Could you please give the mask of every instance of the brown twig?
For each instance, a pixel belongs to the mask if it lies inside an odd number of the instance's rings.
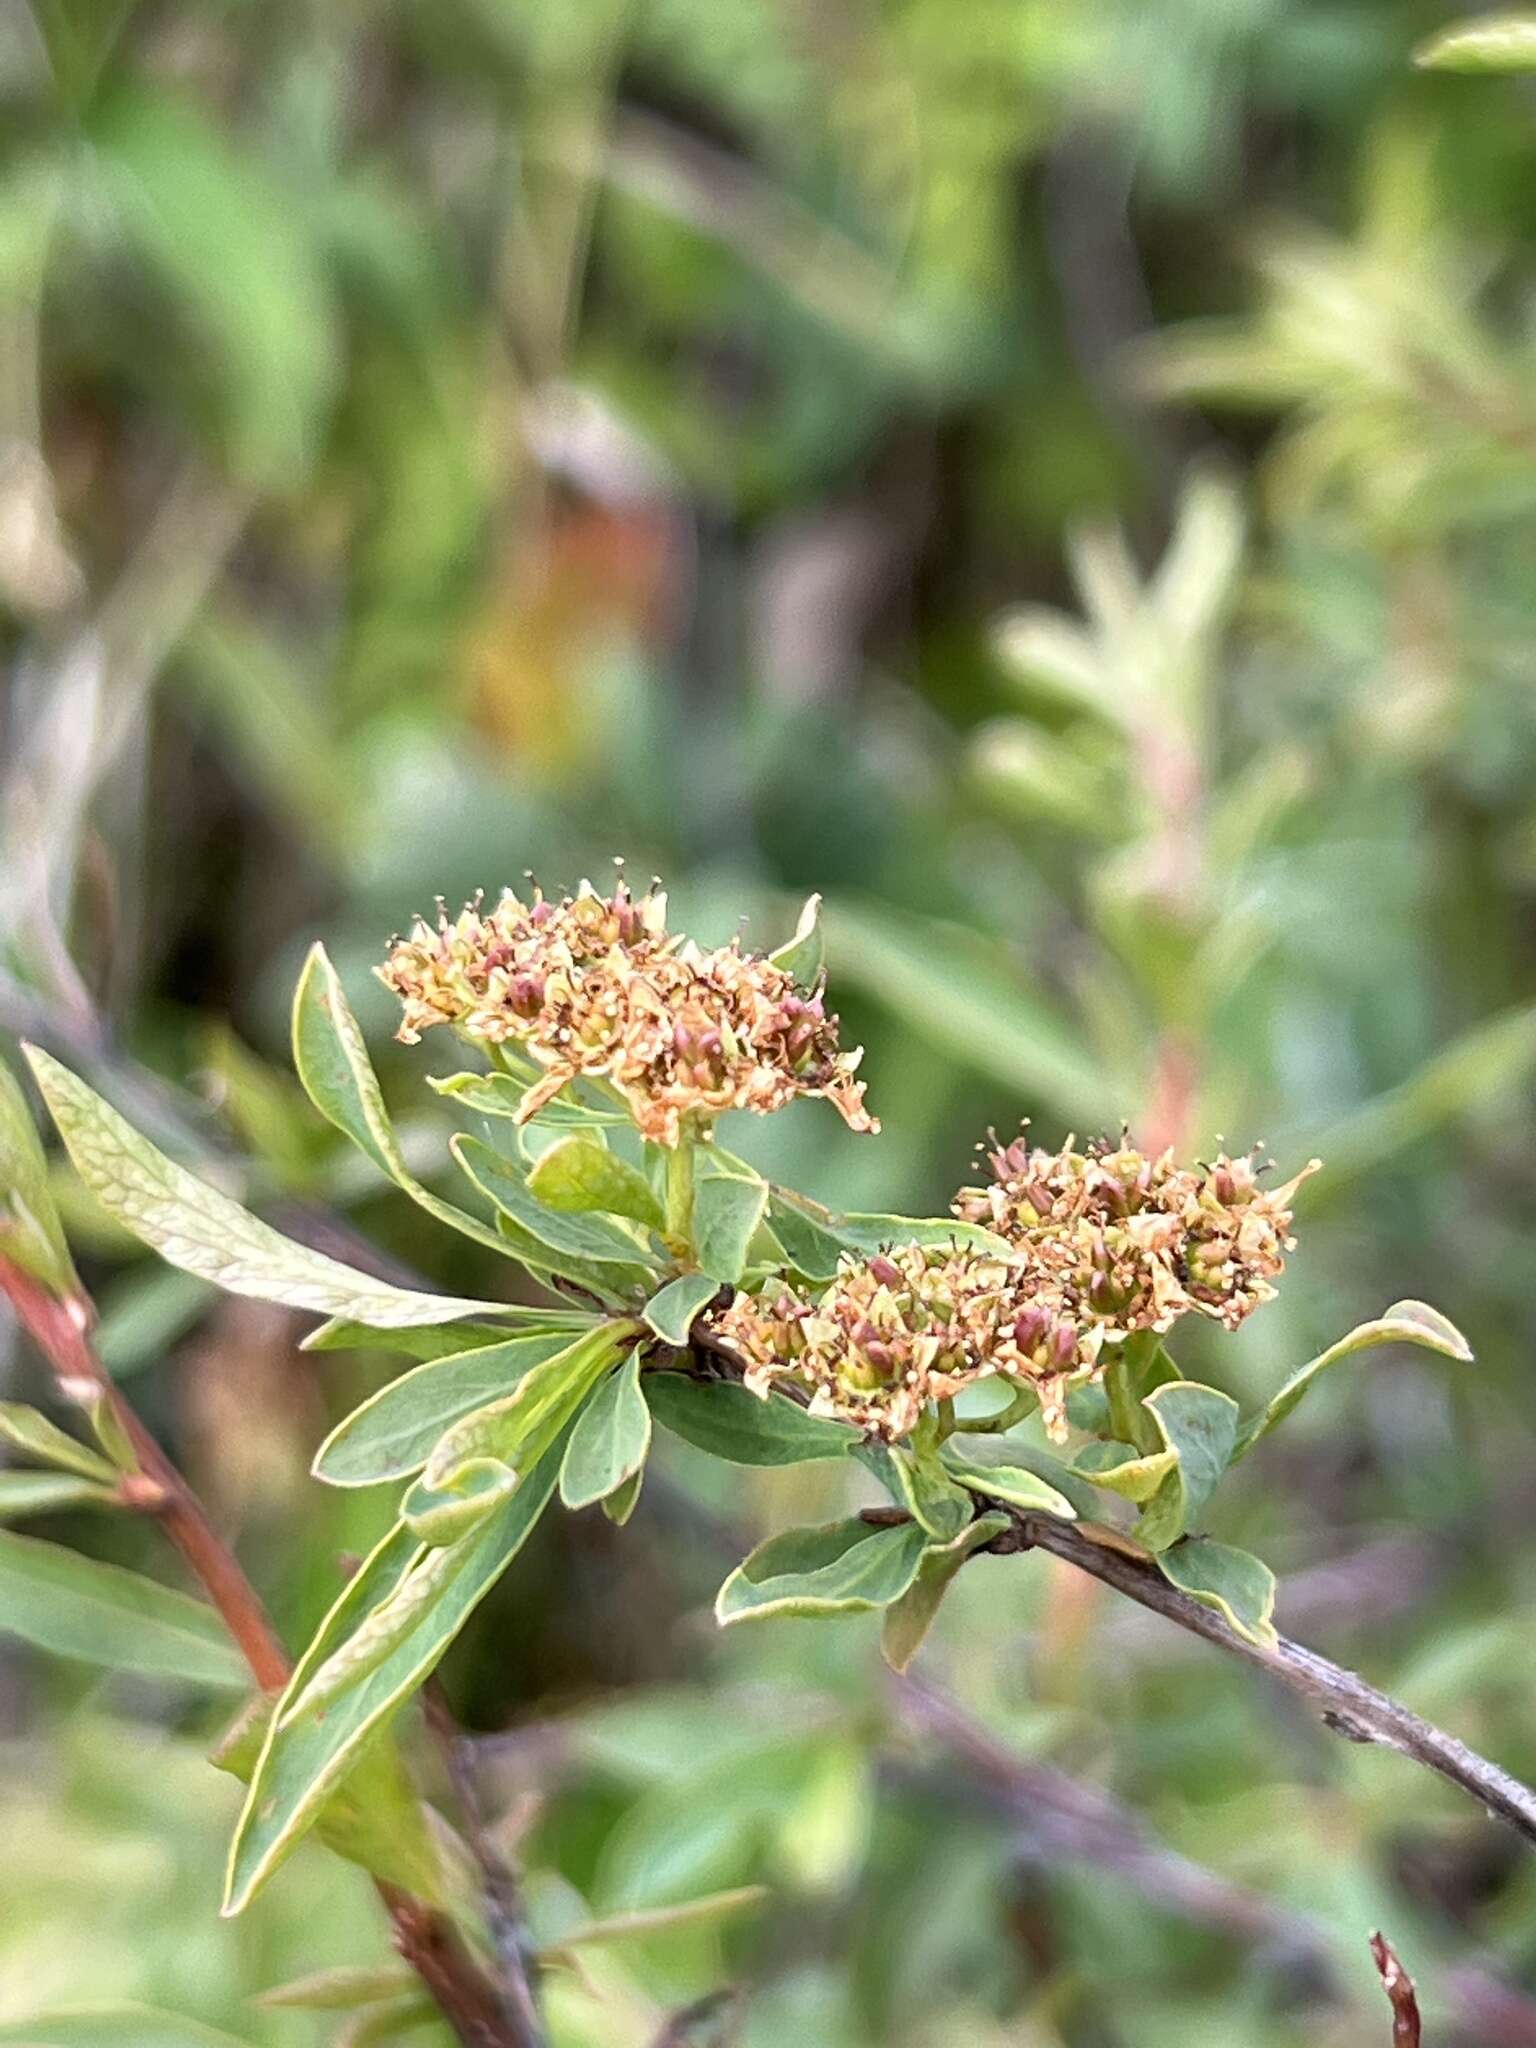
[[[1019,1832],[1021,1853],[1053,1866],[1066,1859],[1111,1872],[1173,1914],[1248,1944],[1266,1944],[1297,1959],[1309,1976],[1333,1986],[1334,1963],[1326,1930],[1306,1914],[1224,1877],[1153,1837],[1138,1816],[1107,1792],[1006,1746],[946,1691],[911,1671],[890,1679],[902,1719],[941,1744],[985,1798],[989,1811],[1005,1813]]]
[[[1420,2015],[1414,1983],[1385,1937],[1378,1930],[1370,1937],[1370,1950],[1393,2010],[1392,2048],[1420,2048],[1422,2036]]]
[[[738,2006],[738,1993],[730,1987],[707,1994],[671,2015],[651,2044],[651,2048],[703,2048],[705,2037],[699,2030],[707,2026],[713,2030],[708,2037],[719,2048],[730,2038],[730,2031]]]
[[[1192,1860],[1152,1833],[1139,1816],[1107,1790],[1019,1752],[999,1739],[959,1701],[927,1679],[909,1671],[890,1680],[902,1722],[939,1743],[993,1816],[1004,1814],[1014,1831],[1019,1860],[1053,1869],[1067,1861],[1107,1872],[1158,1907],[1266,1955],[1291,1981],[1334,2003],[1345,1996],[1338,1944],[1326,1926],[1310,1915]],[[1443,1992],[1486,2048],[1536,2048],[1536,2002],[1475,1963],[1454,1966],[1444,1973]],[[946,1797],[954,1793],[954,1775],[946,1782]]]
[[[43,1355],[66,1397],[83,1404],[106,1402],[140,1462],[141,1499],[154,1513],[220,1616],[263,1692],[276,1692],[287,1682],[292,1666],[260,1600],[234,1556],[213,1529],[199,1501],[101,1365],[89,1338],[90,1310],[84,1299],[63,1300],[0,1256],[0,1288]],[[419,1974],[463,2048],[538,2048],[538,2036],[526,2034],[447,1916],[392,1884],[376,1880],[376,1889],[390,1917],[396,1948]]]
[[[526,1913],[516,1870],[498,1850],[486,1821],[475,1747],[456,1721],[439,1679],[434,1674],[422,1690],[427,1723],[441,1751],[469,1848],[479,1874],[485,1918],[496,1953],[503,1990],[529,2048],[543,2048],[545,2036],[537,1998],[535,1969]]]
[[[1461,1789],[1536,1846],[1536,1792],[1500,1767],[1339,1665],[1282,1636],[1272,1648],[1262,1648],[1236,1636],[1217,1614],[1168,1582],[1148,1555],[1116,1532],[1087,1523],[1071,1523],[1039,1511],[1010,1511],[1013,1527],[991,1547],[1010,1550],[1039,1549],[1064,1559],[1143,1606],[1264,1671],[1318,1707],[1327,1726],[1348,1740],[1388,1747]]]

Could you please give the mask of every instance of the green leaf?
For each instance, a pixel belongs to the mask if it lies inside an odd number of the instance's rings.
[[[935,1447],[930,1449],[914,1443],[911,1447],[893,1446],[889,1453],[898,1498],[932,1539],[944,1544],[955,1539],[972,1517],[972,1496],[946,1472]]]
[[[766,1211],[769,1192],[767,1181],[741,1162],[723,1157],[711,1148],[702,1146],[696,1155],[693,1212],[694,1245],[701,1269],[721,1284],[736,1285],[745,1270],[749,1247]]]
[[[820,1526],[787,1531],[762,1543],[727,1577],[716,1599],[715,1615],[722,1628],[742,1621],[782,1616],[820,1617],[886,1607],[901,1597],[916,1577],[928,1539],[920,1525],[910,1520],[891,1527],[854,1518]]]
[[[1113,1114],[1125,1091],[1087,1052],[1081,1034],[1008,969],[1004,948],[958,926],[917,919],[875,905],[839,903],[829,915],[829,933],[841,973],[887,1006],[927,1042],[976,1071],[990,1075],[1018,1097],[1049,1104],[1071,1123],[1097,1125]]]
[[[403,1962],[366,1967],[344,1966],[318,1972],[259,1993],[255,2002],[266,2009],[350,2010],[395,1999],[405,1993],[414,1992],[420,1981],[411,1967]]]
[[[441,2009],[426,1991],[419,1992],[373,2007],[356,2015],[335,2038],[334,2048],[396,2048],[400,2042],[427,2035],[423,2048],[438,2048],[443,2038]]]
[[[632,1516],[640,1499],[645,1471],[641,1468],[635,1472],[615,1490],[603,1498],[601,1505],[605,1517],[616,1527],[625,1527]]]
[[[663,1219],[661,1207],[647,1180],[638,1169],[590,1137],[572,1136],[556,1142],[538,1157],[527,1178],[528,1193],[547,1208],[562,1213],[598,1212],[627,1217],[650,1228],[661,1229]]]
[[[429,1087],[472,1113],[522,1123],[522,1104],[540,1071],[530,1063],[526,1077],[506,1073],[462,1072],[446,1077],[427,1076]],[[632,1121],[623,1111],[598,1108],[575,1096],[569,1088],[558,1097],[544,1105],[531,1122],[582,1129],[631,1126]]]
[[[1091,1483],[1139,1504],[1148,1501],[1155,1495],[1177,1463],[1176,1453],[1167,1448],[1148,1454],[1141,1453],[1133,1446],[1121,1443],[1096,1443],[1084,1447],[1075,1460],[1072,1470]]]
[[[420,1485],[437,1492],[453,1486],[455,1472],[472,1462],[490,1460],[522,1472],[544,1455],[636,1332],[634,1323],[616,1322],[598,1327],[526,1373],[509,1394],[457,1422],[443,1436],[429,1455]]]
[[[104,97],[90,124],[88,140],[95,195],[130,251],[134,275],[159,283],[178,320],[175,331],[195,338],[195,347],[184,352],[202,387],[213,386],[223,401],[222,460],[250,484],[295,480],[313,447],[340,358],[325,274],[308,204],[273,180],[261,156],[228,137],[184,95],[127,86]]]
[[[808,990],[815,988],[821,977],[824,965],[824,942],[820,923],[821,895],[815,893],[805,901],[792,938],[769,954],[769,960],[786,973],[801,987]]]
[[[339,1423],[318,1449],[312,1467],[315,1477],[337,1486],[367,1486],[419,1472],[446,1431],[461,1419],[506,1397],[532,1369],[563,1354],[572,1344],[570,1333],[561,1331],[515,1337],[468,1351],[428,1360],[383,1387]]]
[[[813,1416],[786,1397],[771,1393],[765,1400],[733,1382],[704,1382],[678,1373],[651,1371],[643,1376],[643,1391],[656,1421],[695,1447],[731,1463],[749,1466],[772,1466],[844,1456],[861,1443],[859,1433],[844,1425]]]
[[[507,1342],[514,1336],[561,1332],[572,1335],[600,1320],[594,1310],[497,1305],[498,1324],[463,1322],[388,1330],[336,1317],[320,1324],[300,1341],[299,1350],[317,1352],[361,1349],[387,1351],[426,1361]]]
[[[50,1190],[46,1156],[20,1084],[4,1061],[0,1061],[0,1255],[60,1296],[79,1295],[80,1285]]]
[[[1527,14],[1480,15],[1448,26],[1418,45],[1413,54],[1413,61],[1419,67],[1471,73],[1519,73],[1536,71],[1536,17]]]
[[[999,1257],[1012,1256],[1005,1242],[981,1227],[954,1219],[922,1219],[867,1213],[838,1214],[776,1186],[770,1192],[768,1221],[794,1269],[813,1282],[827,1282],[835,1278],[840,1257],[864,1258],[880,1251],[909,1244],[969,1246]]]
[[[709,1274],[690,1273],[681,1275],[658,1291],[646,1306],[643,1320],[662,1340],[678,1348],[686,1347],[694,1319],[720,1290],[719,1285]]]
[[[215,1688],[240,1688],[250,1684],[248,1674],[211,1606],[118,1566],[100,1562],[50,1543],[0,1530],[0,1630],[58,1655],[154,1678],[174,1679]]]
[[[0,1471],[0,1523],[15,1521],[39,1514],[60,1513],[81,1509],[120,1508],[122,1502],[115,1489],[65,1472],[39,1472],[5,1469]]]
[[[361,1031],[324,947],[317,943],[310,950],[295,990],[292,1014],[292,1046],[295,1067],[306,1093],[322,1114],[411,1199],[444,1225],[509,1256],[509,1245],[495,1226],[437,1197],[411,1173],[400,1150]]]
[[[87,1479],[113,1485],[117,1479],[117,1468],[105,1457],[69,1436],[38,1410],[21,1403],[0,1402],[0,1439],[34,1460]]]
[[[651,1442],[651,1413],[640,1387],[643,1347],[636,1346],[626,1363],[607,1377],[581,1413],[572,1429],[561,1470],[559,1485],[562,1502],[574,1511],[605,1499],[643,1469]]]
[[[525,1171],[515,1162],[476,1139],[459,1134],[450,1141],[450,1149],[468,1176],[502,1213],[502,1232],[531,1269],[561,1275],[610,1299],[615,1295],[652,1292],[658,1273],[632,1227],[604,1216],[563,1214],[545,1207],[529,1192]]]
[[[107,1213],[171,1264],[232,1292],[381,1327],[404,1327],[496,1312],[496,1304],[398,1288],[285,1238],[214,1188],[159,1152],[77,1076],[38,1048],[27,1048],[31,1065],[80,1177]]]
[[[393,1736],[385,1732],[367,1740],[340,1785],[327,1796],[316,1822],[316,1833],[336,1855],[446,1911],[458,1911],[474,1878],[464,1849],[439,1817],[416,1794]],[[210,1761],[249,1789],[273,1730],[278,1702],[268,1694],[254,1696],[210,1755]]]
[[[1009,1528],[1008,1516],[991,1512],[966,1525],[950,1542],[926,1549],[913,1583],[886,1611],[882,1628],[881,1649],[886,1662],[896,1671],[905,1673],[930,1629],[950,1585],[971,1553]]]
[[[1012,1503],[1024,1508],[1043,1506],[1050,1512],[1062,1512],[1053,1504],[1029,1498],[1033,1482],[1041,1480],[1080,1517],[1093,1517],[1099,1506],[1092,1488],[1077,1477],[1061,1459],[1013,1435],[999,1437],[985,1433],[958,1432],[945,1443],[941,1453],[950,1469],[974,1490],[988,1492],[996,1479],[998,1499],[1007,1499],[1016,1479],[1018,1498]]]
[[[539,1947],[537,1953],[541,1960],[555,1959],[579,1948],[602,1946],[671,1932],[679,1928],[710,1925],[760,1905],[772,1895],[764,1885],[746,1885],[670,1905],[615,1914],[580,1924]]]
[[[1186,1538],[1158,1555],[1157,1564],[1169,1582],[1221,1615],[1235,1634],[1261,1648],[1273,1648],[1278,1640],[1272,1621],[1276,1590],[1275,1576],[1261,1560],[1245,1551],[1205,1538]]]
[[[1174,1453],[1177,1461],[1143,1510],[1134,1532],[1137,1538],[1154,1552],[1164,1550],[1180,1538],[1205,1505],[1230,1462],[1236,1443],[1238,1412],[1236,1403],[1218,1390],[1190,1381],[1173,1381],[1158,1387],[1145,1397],[1144,1406],[1152,1413],[1166,1449]]]
[[[401,1500],[401,1517],[426,1546],[439,1550],[456,1546],[517,1488],[518,1476],[516,1469],[493,1457],[465,1460],[436,1487],[419,1478]]]
[[[1354,1353],[1386,1344],[1403,1343],[1428,1349],[1460,1362],[1470,1362],[1473,1355],[1463,1335],[1448,1319],[1426,1304],[1410,1299],[1391,1305],[1380,1318],[1362,1324],[1302,1367],[1282,1386],[1263,1411],[1243,1426],[1233,1458],[1234,1462],[1245,1455],[1263,1437],[1289,1416],[1321,1372]]]
[[[280,1737],[300,1720],[315,1720],[336,1699],[359,1686],[425,1623],[450,1594],[457,1578],[470,1562],[469,1546],[454,1542],[438,1547],[426,1546],[382,1602],[371,1608],[343,1643],[328,1656],[297,1694],[281,1703],[276,1726]]]
[[[279,1717],[373,1606],[388,1598],[420,1553],[415,1536],[401,1525],[390,1533],[348,1585],[296,1667],[262,1752],[232,1847],[223,1911],[241,1911],[316,1820],[331,1794],[356,1762],[363,1744],[388,1722],[432,1670],[472,1612],[499,1579],[535,1525],[555,1487],[560,1457],[557,1446],[526,1477],[511,1498],[468,1538],[451,1586],[382,1662],[317,1720],[305,1717],[279,1729]]]
[[[0,2022],[0,2043],[24,2044],[24,2048],[249,2048],[245,2041],[185,2017],[134,2004],[102,2004]]]
[[[98,1356],[110,1379],[120,1381],[163,1359],[210,1308],[215,1292],[202,1280],[154,1260],[137,1261],[99,1291],[96,1297],[100,1318],[95,1335]]]
[[[1042,1510],[1069,1520],[1076,1518],[1077,1511],[1070,1499],[1038,1474],[1022,1465],[1001,1460],[994,1462],[974,1452],[964,1436],[947,1439],[941,1453],[945,1466],[957,1481],[972,1492],[1021,1508]]]
[[[1327,1172],[1311,1183],[1304,1199],[1311,1209],[1338,1198],[1351,1181],[1421,1144],[1432,1133],[1484,1104],[1497,1101],[1524,1085],[1536,1064],[1536,1007],[1535,1003],[1502,1012],[1469,1028],[1398,1086],[1350,1110],[1320,1130],[1309,1125],[1304,1137],[1282,1138],[1276,1156],[1303,1158],[1315,1153],[1327,1161]]]

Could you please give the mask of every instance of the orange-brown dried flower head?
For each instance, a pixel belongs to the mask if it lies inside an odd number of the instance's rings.
[[[967,1246],[906,1245],[864,1259],[845,1259],[830,1286],[809,1300],[776,1280],[753,1297],[742,1293],[712,1318],[712,1330],[743,1360],[745,1385],[765,1396],[776,1380],[789,1380],[811,1393],[811,1412],[840,1419],[888,1441],[906,1437],[928,1405],[994,1376],[1032,1385],[1052,1434],[1064,1433],[1064,1389],[1094,1370],[1103,1332],[1074,1322],[1063,1301],[1034,1286],[1022,1263]]]
[[[707,951],[666,932],[664,895],[632,896],[621,881],[611,897],[601,897],[586,883],[574,898],[521,900],[508,890],[489,912],[476,901],[451,922],[444,913],[435,928],[419,920],[377,972],[403,1003],[400,1038],[413,1043],[425,1029],[444,1022],[486,1046],[516,1044],[544,1071],[521,1105],[521,1116],[530,1118],[578,1075],[604,1081],[621,1091],[643,1136],[669,1147],[677,1144],[683,1118],[707,1119],[728,1108],[767,1114],[799,1096],[825,1096],[855,1131],[877,1130],[855,1076],[860,1054],[839,1048],[837,1018],[827,1015],[821,988],[805,989],[769,958],[744,952],[738,943]]]
[[[1108,1349],[1137,1331],[1166,1331],[1185,1313],[1199,1312],[1233,1328],[1272,1294],[1288,1248],[1294,1189],[1317,1162],[1284,1186],[1266,1189],[1251,1159],[1218,1158],[1207,1167],[1179,1168],[1170,1154],[1151,1159],[1124,1143],[1048,1153],[1021,1140],[993,1150],[991,1183],[961,1190],[953,1206],[960,1219],[990,1229],[1008,1248],[1002,1257],[969,1244],[893,1246],[869,1259],[845,1259],[829,1287],[810,1298],[775,1280],[752,1297],[741,1292],[710,1320],[713,1331],[743,1361],[745,1385],[764,1396],[781,1379],[810,1392],[812,1409],[892,1442],[909,1434],[927,1406],[993,1376],[1033,1389],[1049,1435],[1066,1438],[1065,1394],[1073,1384],[1101,1375]]]
[[[1179,1168],[1170,1150],[1153,1159],[1123,1141],[1050,1153],[1021,1139],[990,1153],[991,1183],[962,1189],[953,1204],[955,1215],[995,1230],[1037,1271],[1060,1287],[1077,1315],[1122,1330],[1165,1330],[1191,1309],[1236,1328],[1254,1308],[1271,1298],[1290,1246],[1291,1206],[1297,1185],[1319,1167],[1315,1160],[1284,1186],[1265,1188],[1251,1157],[1234,1159],[1223,1153],[1207,1166]]]

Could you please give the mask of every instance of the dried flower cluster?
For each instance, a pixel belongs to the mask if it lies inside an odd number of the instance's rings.
[[[813,1300],[803,1299],[779,1280],[754,1297],[741,1293],[713,1319],[713,1329],[746,1362],[745,1385],[764,1396],[777,1379],[788,1378],[811,1391],[811,1412],[850,1422],[892,1442],[909,1434],[925,1406],[999,1373],[1035,1385],[1049,1425],[1064,1426],[1064,1386],[1083,1369],[1078,1332],[1053,1320],[1020,1292],[1021,1271],[1016,1263],[966,1247],[905,1245],[865,1260],[845,1259],[833,1283]]]
[[[1283,1270],[1295,1190],[1320,1165],[1316,1160],[1280,1188],[1265,1189],[1253,1157],[1220,1154],[1206,1167],[1179,1167],[1170,1149],[1154,1160],[1122,1141],[1117,1147],[1104,1140],[1079,1153],[1071,1140],[1057,1153],[1029,1146],[1023,1136],[990,1152],[991,1183],[961,1189],[952,1206],[956,1216],[994,1231],[1018,1251],[1042,1288],[1070,1320],[1085,1324],[1095,1320],[1122,1331],[1166,1328],[1191,1309],[1234,1329],[1275,1292],[1271,1283]]]
[[[954,1213],[993,1232],[1010,1246],[1007,1258],[969,1246],[894,1246],[870,1259],[845,1259],[831,1285],[811,1300],[776,1280],[754,1297],[740,1293],[714,1319],[713,1330],[744,1360],[746,1385],[765,1396],[776,1379],[789,1379],[810,1391],[812,1411],[845,1420],[890,1441],[908,1435],[926,1406],[992,1376],[1032,1387],[1052,1438],[1066,1435],[1065,1398],[1069,1386],[1100,1371],[1104,1347],[1138,1330],[1165,1331],[1184,1313],[1198,1311],[1234,1328],[1273,1291],[1289,1245],[1290,1200],[1302,1176],[1273,1191],[1261,1187],[1253,1161],[1220,1157],[1207,1168],[1179,1169],[1168,1154],[1153,1161],[1124,1144],[1049,1154],[1019,1142],[993,1150],[991,1185],[960,1190]]]
[[[521,900],[509,890],[488,910],[477,900],[451,921],[441,912],[436,928],[419,919],[377,972],[404,1004],[399,1037],[413,1043],[426,1028],[445,1023],[489,1047],[515,1043],[544,1071],[521,1104],[521,1119],[532,1117],[578,1075],[608,1081],[621,1091],[643,1136],[665,1146],[676,1146],[684,1117],[708,1118],[730,1108],[765,1114],[800,1096],[825,1096],[855,1131],[879,1129],[863,1104],[863,1084],[853,1078],[861,1054],[839,1050],[837,1019],[827,1014],[821,989],[804,990],[775,962],[732,945],[706,951],[665,931],[665,896],[654,890],[635,898],[621,880],[611,897],[599,896],[587,882],[574,898]]]

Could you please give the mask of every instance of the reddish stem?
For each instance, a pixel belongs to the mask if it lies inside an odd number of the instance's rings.
[[[124,1499],[153,1511],[223,1621],[263,1693],[280,1691],[293,1666],[258,1596],[235,1557],[213,1529],[199,1500],[103,1368],[88,1336],[93,1311],[84,1296],[64,1300],[0,1256],[0,1289],[47,1361],[64,1395],[80,1404],[105,1400],[135,1453],[140,1472],[125,1476]],[[530,2037],[508,2014],[502,1999],[445,1915],[398,1887],[376,1880],[374,1885],[390,1917],[396,1948],[418,1973],[464,2048],[529,2048]]]

